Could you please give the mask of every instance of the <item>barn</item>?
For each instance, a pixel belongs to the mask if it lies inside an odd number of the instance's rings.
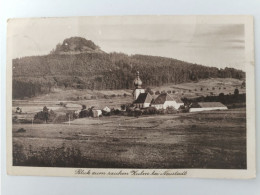
[[[193,112],[205,111],[214,110],[227,110],[228,108],[220,102],[199,102],[195,104],[192,104],[190,110],[188,111]]]
[[[179,99],[181,98],[175,98],[175,99],[171,97],[168,93],[164,93],[160,94],[152,103],[151,106],[156,108],[157,109],[166,109],[168,107],[174,107],[175,109],[179,109],[180,106],[185,104]]]

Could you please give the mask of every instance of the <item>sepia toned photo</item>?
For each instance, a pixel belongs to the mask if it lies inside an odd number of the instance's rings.
[[[93,17],[10,19],[8,23],[7,46],[7,157],[8,174],[15,175],[71,176],[105,177],[197,177],[220,178],[255,178],[255,113],[253,25],[253,18],[248,16],[100,16]]]

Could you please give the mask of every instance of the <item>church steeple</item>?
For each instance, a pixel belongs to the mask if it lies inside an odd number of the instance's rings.
[[[134,84],[135,88],[133,92],[134,97],[135,101],[141,93],[145,93],[145,91],[146,90],[142,89],[142,82],[139,76],[139,71],[136,72],[136,77],[134,81]]]
[[[139,76],[139,71],[136,72],[136,77],[134,81],[135,88],[138,89],[139,87],[139,89],[143,87],[141,87],[142,83],[142,82]]]

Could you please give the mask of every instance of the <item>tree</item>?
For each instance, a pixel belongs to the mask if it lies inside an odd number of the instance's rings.
[[[236,88],[234,91],[234,95],[236,96],[239,95],[239,90]]]
[[[48,110],[50,110],[45,106],[43,107],[44,121],[46,122],[46,124],[49,118],[49,114]]]

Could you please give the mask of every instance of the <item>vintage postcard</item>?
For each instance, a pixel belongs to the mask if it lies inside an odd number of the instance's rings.
[[[254,72],[254,36],[252,16],[95,16],[91,17],[39,18],[8,19],[7,40],[7,169],[9,175],[109,177],[184,177],[249,179],[256,177],[255,160],[255,95]]]

